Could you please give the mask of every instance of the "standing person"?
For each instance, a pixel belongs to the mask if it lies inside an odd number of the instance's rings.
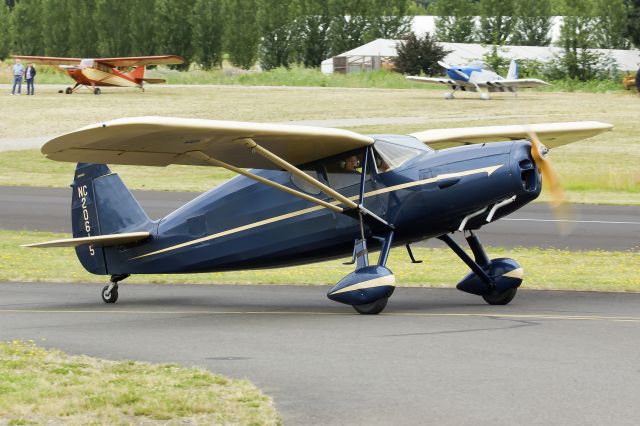
[[[13,70],[14,82],[12,90],[11,95],[14,95],[16,87],[18,88],[17,94],[20,95],[21,91],[22,77],[24,73],[24,67],[21,63],[20,59],[16,59],[16,61],[13,66]]]
[[[34,80],[36,73],[35,67],[34,67],[33,63],[28,63],[27,67],[25,71],[25,78],[27,85],[27,95],[34,95]]]

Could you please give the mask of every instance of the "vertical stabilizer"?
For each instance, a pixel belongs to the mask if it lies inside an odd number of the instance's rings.
[[[78,238],[131,232],[149,229],[152,222],[117,174],[113,174],[107,166],[101,164],[79,163],[76,168],[72,189],[72,198],[71,209],[73,237]],[[96,274],[108,274],[109,270],[105,255],[105,249],[91,245],[83,245],[76,248],[78,258],[87,271]]]
[[[139,66],[135,68],[128,74],[137,81],[141,82],[144,78],[145,68],[145,66]]]
[[[506,79],[509,80],[517,80],[518,78],[518,65],[515,59],[512,59],[511,61]]]

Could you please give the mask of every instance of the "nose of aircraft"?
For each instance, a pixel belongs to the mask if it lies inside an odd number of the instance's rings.
[[[528,196],[535,198],[540,194],[541,188],[541,176],[538,168],[531,154],[531,145],[528,141],[514,142],[510,158],[512,174],[519,184],[521,195]]]

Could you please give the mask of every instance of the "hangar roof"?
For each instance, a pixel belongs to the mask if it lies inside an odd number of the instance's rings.
[[[442,47],[452,52],[445,57],[445,62],[457,65],[462,65],[479,59],[484,55],[491,52],[492,46],[477,44],[453,43],[441,42]],[[497,49],[501,56],[517,59],[533,59],[545,62],[562,53],[562,48],[547,46],[502,46]],[[377,39],[373,41],[344,53],[337,55],[339,57],[397,57],[397,45],[402,40],[382,39]],[[626,71],[637,70],[640,65],[640,50],[590,49],[592,51],[610,55],[616,62],[620,70]],[[326,73],[332,73],[332,57],[322,62],[322,70]]]

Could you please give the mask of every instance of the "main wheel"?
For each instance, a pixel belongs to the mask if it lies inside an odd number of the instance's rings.
[[[73,90],[71,87],[67,87],[65,90],[65,94],[72,94]]]
[[[352,305],[355,310],[359,313],[365,315],[374,315],[378,314],[383,311],[386,306],[388,301],[388,297],[386,298],[382,298],[375,301],[367,304],[357,305]]]
[[[101,89],[99,88],[95,88],[94,93],[96,95],[100,95],[101,93]]]
[[[111,289],[110,293],[107,293],[109,286],[105,286],[102,291],[101,296],[102,294],[102,298],[105,303],[114,303],[117,301],[118,297],[118,291],[117,286],[115,286]]]
[[[506,305],[512,301],[515,296],[517,292],[517,287],[511,288],[499,293],[493,293],[489,295],[482,295],[483,299],[490,305]]]

